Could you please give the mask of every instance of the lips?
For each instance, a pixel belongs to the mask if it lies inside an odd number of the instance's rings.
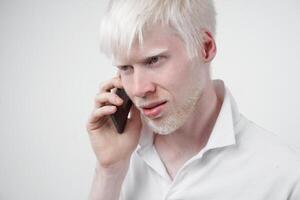
[[[159,102],[155,102],[142,107],[142,110],[145,116],[153,118],[153,117],[157,117],[162,111],[165,106],[165,103],[166,105],[167,101],[161,101]]]

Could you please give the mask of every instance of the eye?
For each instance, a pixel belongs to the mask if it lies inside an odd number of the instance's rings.
[[[125,71],[123,72],[129,71],[132,67],[133,66],[125,65],[123,66],[118,66],[118,69],[121,71]]]
[[[150,57],[150,58],[146,60],[146,64],[151,65],[156,63],[160,60],[160,56],[152,56],[154,57]]]

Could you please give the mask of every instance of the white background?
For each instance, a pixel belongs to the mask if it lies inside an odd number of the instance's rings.
[[[100,19],[108,1],[97,0],[50,1],[34,0],[0,0],[0,147],[0,199],[7,200],[41,199],[45,200],[66,199],[78,200],[87,199],[95,164],[95,160],[85,129],[85,123],[92,108],[94,99],[99,83],[111,77],[115,72],[109,60],[99,53],[97,36]],[[300,45],[300,2],[296,0],[254,0],[250,1],[228,0],[216,0],[216,6],[218,14],[217,38],[218,54],[213,64],[213,77],[223,79],[232,92],[242,113],[261,126],[282,136],[283,140],[300,148],[299,120],[300,116],[299,74],[300,63],[299,59]]]

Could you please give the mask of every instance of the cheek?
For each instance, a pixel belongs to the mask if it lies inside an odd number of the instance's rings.
[[[124,89],[129,97],[132,99],[132,92],[133,86],[131,78],[127,76],[121,76],[121,81]]]
[[[173,99],[176,104],[180,104],[189,96],[191,96],[195,94],[193,93],[199,89],[196,88],[201,88],[205,87],[205,83],[207,80],[206,66],[201,65],[198,61],[197,65],[192,65],[192,63],[188,62],[181,62],[183,63],[173,64],[174,68],[168,72],[168,76],[167,77],[168,83],[166,83],[168,86],[167,90],[168,89],[171,94]]]
[[[162,89],[168,93],[167,95],[173,100],[176,104],[181,102],[181,99],[186,98],[186,97],[189,93],[189,88],[193,78],[192,76],[193,74],[190,69],[190,67],[187,62],[172,62],[174,63],[170,63],[158,72],[152,75],[156,77],[156,82]]]

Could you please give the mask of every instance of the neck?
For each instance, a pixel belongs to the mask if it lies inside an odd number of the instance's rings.
[[[212,81],[210,81],[207,86],[204,90],[195,107],[195,110],[188,119],[186,123],[181,127],[172,133],[167,135],[156,135],[154,143],[155,147],[162,152],[164,152],[172,157],[178,157],[176,156],[186,157],[190,157],[194,155],[200,151],[206,144],[212,131],[214,125],[219,113],[222,104],[222,100],[217,98],[216,92]]]

